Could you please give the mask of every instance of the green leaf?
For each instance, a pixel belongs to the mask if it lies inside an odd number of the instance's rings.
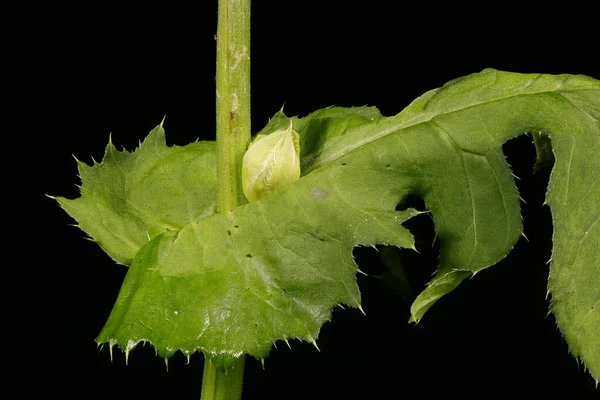
[[[118,263],[129,265],[141,247],[153,237],[166,231],[177,231],[193,220],[215,213],[216,163],[215,142],[198,142],[182,147],[176,146],[166,147],[164,130],[161,122],[148,136],[135,152],[118,151],[110,141],[107,147],[102,163],[90,166],[78,160],[79,175],[82,181],[80,198],[72,200],[59,197],[55,198],[70,216],[78,221],[79,226]]]
[[[408,196],[422,197],[433,217],[440,246],[440,264],[436,275],[411,306],[412,320],[417,322],[434,303],[467,278],[500,261],[510,252],[522,232],[519,198],[513,177],[502,152],[502,144],[519,134],[543,132],[550,139],[556,162],[552,172],[547,200],[552,212],[555,231],[549,286],[554,314],[574,356],[581,358],[597,380],[600,375],[600,319],[597,308],[600,297],[600,200],[598,177],[600,170],[600,82],[584,76],[516,74],[487,70],[453,81],[418,98],[397,116],[383,118],[375,108],[328,108],[291,122],[300,135],[302,178],[263,199],[228,212],[195,219],[177,231],[164,232],[146,244],[135,257],[113,311],[97,341],[120,345],[128,352],[141,341],[150,341],[165,358],[179,350],[187,354],[197,350],[224,362],[245,353],[263,359],[275,341],[296,338],[313,342],[336,305],[360,306],[360,298],[351,251],[354,246],[383,244],[412,249],[414,240],[401,223],[418,213],[413,210],[394,210]],[[280,111],[261,133],[267,134],[290,124],[289,119]],[[204,193],[207,188],[183,188]]]
[[[354,209],[342,214],[340,207],[347,205],[342,194],[333,189],[327,192],[316,189],[316,199],[311,192],[299,194],[289,190],[283,201],[255,201],[256,207],[240,207],[232,212],[199,220],[187,226],[179,232],[169,232],[155,238],[144,247],[134,260],[125,280],[115,308],[99,337],[98,342],[118,343],[127,353],[141,341],[150,341],[164,358],[168,358],[178,349],[187,355],[199,350],[216,361],[227,362],[245,353],[264,359],[275,341],[297,338],[314,343],[322,324],[330,319],[332,308],[341,303],[360,307],[360,296],[356,280],[357,267],[352,259],[351,250],[355,245],[382,242],[412,248],[412,236],[399,224],[417,213],[413,210],[402,212]],[[291,206],[307,214],[300,217],[287,211]],[[313,184],[321,184],[315,173]],[[324,219],[315,218],[318,211]],[[336,223],[326,223],[334,219]]]

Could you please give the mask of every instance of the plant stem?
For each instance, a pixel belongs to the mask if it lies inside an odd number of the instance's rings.
[[[217,212],[222,213],[232,210],[246,202],[242,189],[241,178],[242,160],[251,138],[250,126],[250,0],[219,0],[218,5],[216,87],[217,135]],[[205,356],[205,362],[201,396],[202,400],[241,400],[245,357],[242,356],[231,366],[226,369],[223,365],[216,364]]]
[[[224,212],[233,209],[246,202],[242,189],[241,180],[242,159],[251,138],[250,129],[250,0],[219,0],[218,9],[216,86],[217,132],[218,185],[217,190],[218,212]]]
[[[244,357],[238,359],[234,365],[226,369],[221,366],[214,363],[209,359],[205,359],[201,397],[202,400],[237,400],[241,399],[245,359]]]

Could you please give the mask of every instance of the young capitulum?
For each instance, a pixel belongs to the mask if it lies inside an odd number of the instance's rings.
[[[244,195],[250,202],[258,200],[282,187],[295,182],[300,176],[300,155],[299,134],[292,128],[292,120],[287,128],[278,130],[266,135],[258,135],[250,145],[243,158],[242,175],[242,182]]]

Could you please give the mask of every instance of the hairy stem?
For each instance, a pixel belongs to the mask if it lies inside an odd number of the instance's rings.
[[[246,202],[242,191],[241,178],[242,159],[251,138],[250,129],[250,0],[219,0],[217,39],[216,97],[217,125],[218,189],[217,187],[218,213],[233,209]]]
[[[226,369],[222,366],[214,363],[209,359],[205,359],[201,397],[202,400],[237,400],[241,399],[245,357],[241,357],[234,365],[230,366]]]
[[[250,0],[219,0],[218,7],[216,85],[217,135],[217,211],[221,213],[233,209],[246,202],[242,189],[241,174],[243,156],[251,139],[250,126]],[[205,363],[201,396],[202,400],[241,400],[245,357],[241,356],[232,367],[226,368],[205,357]]]

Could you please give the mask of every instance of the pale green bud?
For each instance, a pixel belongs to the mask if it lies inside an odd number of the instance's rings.
[[[250,145],[243,158],[242,177],[243,193],[250,202],[255,201],[274,191],[299,179],[300,175],[300,157],[299,134],[293,130],[291,122],[287,129],[281,129],[266,135],[258,135]]]

